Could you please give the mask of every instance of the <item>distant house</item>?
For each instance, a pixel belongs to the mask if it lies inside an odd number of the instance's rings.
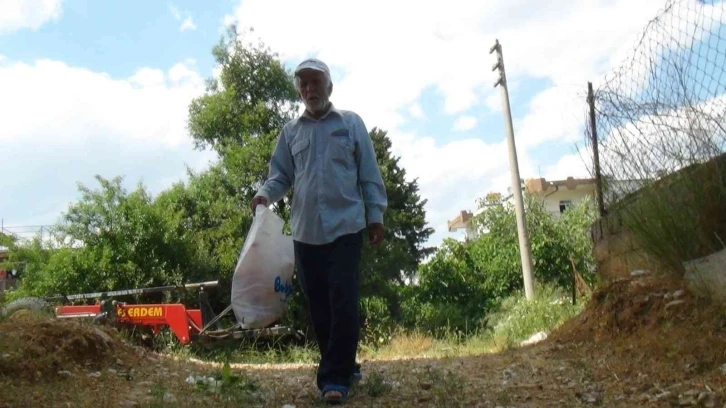
[[[525,179],[523,188],[528,194],[539,196],[543,201],[546,210],[555,216],[558,216],[572,206],[576,205],[586,198],[591,198],[595,197],[596,191],[595,179],[590,178],[578,179],[569,176],[566,180],[547,180],[543,178]],[[465,231],[465,240],[475,239],[479,233],[472,226],[471,219],[478,214],[482,212],[485,208],[481,208],[473,212],[463,210],[448,223],[449,232]],[[513,200],[513,196],[511,194],[501,200],[505,202]]]
[[[460,213],[453,219],[448,222],[448,228],[449,232],[455,232],[461,230],[465,230],[465,240],[469,240],[473,239],[477,237],[477,233],[473,227],[470,221],[474,215],[471,211],[460,211]]]
[[[555,216],[559,216],[570,207],[575,205],[588,198],[594,198],[596,194],[596,184],[594,178],[576,179],[571,176],[566,179],[548,181],[543,178],[529,179],[525,181],[525,187],[528,193],[539,196],[543,199],[544,205],[547,211]]]

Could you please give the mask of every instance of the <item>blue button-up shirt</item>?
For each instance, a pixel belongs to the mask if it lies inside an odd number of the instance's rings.
[[[368,224],[383,222],[383,214],[387,207],[387,196],[371,139],[363,121],[356,113],[335,108],[331,108],[322,118],[316,120],[306,113],[286,124],[281,132],[270,162],[268,178],[257,195],[265,197],[269,203],[280,201],[294,185],[294,191],[291,206],[291,223],[293,240],[318,245],[331,242],[341,235],[358,232]]]

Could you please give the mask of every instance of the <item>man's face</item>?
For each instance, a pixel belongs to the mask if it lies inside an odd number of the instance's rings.
[[[299,78],[299,89],[301,97],[307,109],[313,112],[320,112],[326,107],[329,96],[328,84],[324,73],[316,70],[309,69],[305,69],[298,74]]]

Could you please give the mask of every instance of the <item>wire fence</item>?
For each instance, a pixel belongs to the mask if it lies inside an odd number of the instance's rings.
[[[631,51],[620,66],[608,73],[593,94],[598,159],[594,162],[593,174],[601,173],[602,197],[606,208],[627,213],[632,224],[636,225],[659,219],[647,228],[657,227],[650,234],[668,235],[668,239],[693,239],[693,234],[703,234],[684,224],[703,223],[703,201],[722,200],[726,197],[724,153],[726,146],[726,34],[725,21],[726,3],[722,1],[684,0],[667,0],[658,15],[647,24]],[[635,206],[627,198],[636,190],[640,204]],[[710,242],[716,230],[712,229],[699,238]],[[592,129],[588,128],[586,142],[592,150]],[[704,163],[708,163],[715,171],[703,173]],[[677,256],[692,256],[695,248]],[[662,224],[673,224],[667,232]]]

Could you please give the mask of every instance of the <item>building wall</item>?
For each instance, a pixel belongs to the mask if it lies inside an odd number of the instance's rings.
[[[682,170],[656,182],[652,188],[659,189],[664,196],[671,196],[674,200],[696,206],[699,216],[693,227],[707,235],[726,236],[726,200],[723,200],[724,182],[726,178],[726,153],[708,162]],[[594,246],[594,253],[599,273],[604,279],[613,279],[629,275],[633,270],[644,269],[652,271],[667,271],[671,268],[652,256],[648,255],[631,231],[624,225],[616,207],[611,209],[608,215],[595,221],[591,227],[591,234]],[[699,196],[694,199],[680,194],[682,188],[677,185],[677,180],[697,180],[707,186],[711,185],[714,187],[704,189],[714,196]],[[624,206],[636,204],[641,196],[640,192],[636,191],[618,204]],[[708,288],[713,291],[720,290],[726,300],[726,281],[723,288]],[[680,259],[679,262],[687,262],[691,259]],[[681,274],[683,270],[676,270],[675,275]]]
[[[595,192],[594,185],[580,185],[573,189],[569,189],[561,185],[557,191],[552,188],[546,192],[539,192],[540,197],[542,197],[546,210],[556,216],[560,216],[560,203],[564,200],[569,200],[571,205],[576,205],[588,197],[594,197]],[[461,236],[461,241],[474,240],[479,236],[473,227],[471,220],[468,220]],[[484,211],[482,207],[473,212],[474,216],[478,215]],[[513,196],[510,195],[504,199],[504,202],[513,202]],[[546,194],[551,193],[550,196]]]
[[[560,202],[564,200],[570,200],[572,205],[575,205],[588,197],[594,197],[595,192],[594,190],[594,186],[579,186],[576,189],[570,190],[565,187],[560,187],[559,190],[548,196],[544,193],[544,202],[546,210],[551,213],[557,215],[561,214],[560,207]]]
[[[591,228],[591,236],[594,247],[594,255],[599,275],[606,280],[612,280],[623,277],[629,276],[632,271],[641,270],[659,271],[665,267],[654,258],[645,252],[642,246],[633,235],[623,224],[617,214],[612,214],[595,221]]]

